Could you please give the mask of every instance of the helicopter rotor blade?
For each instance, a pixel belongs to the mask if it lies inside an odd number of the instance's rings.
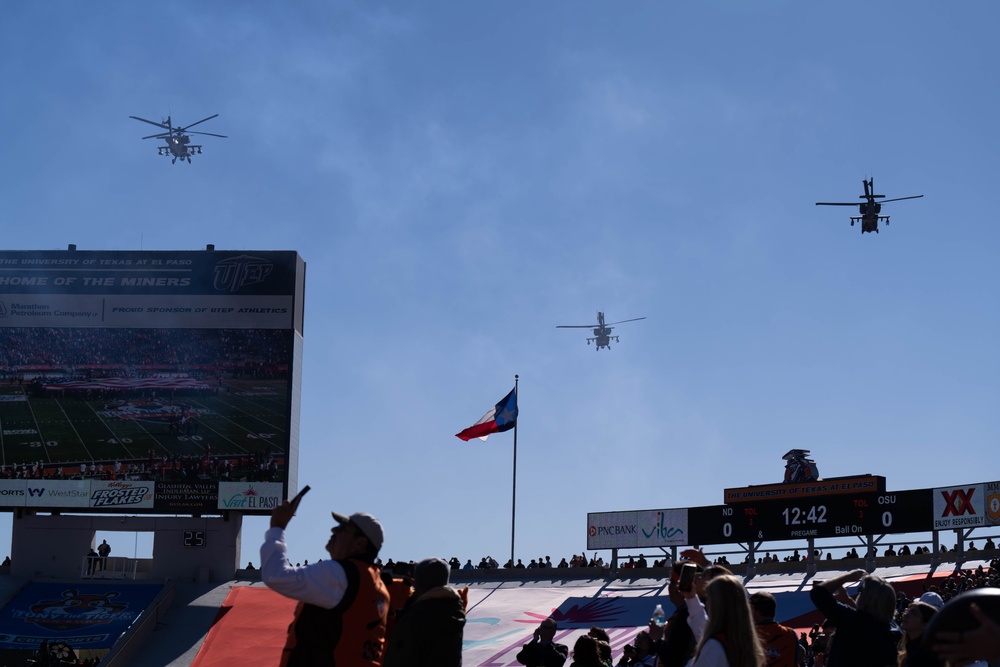
[[[918,195],[916,196],[911,196],[884,200],[880,203],[884,203],[909,199],[921,198],[924,196],[922,195]]]
[[[165,124],[152,121],[139,117],[133,116],[129,116],[130,118],[153,125],[160,127],[164,129],[169,129],[167,125]]]
[[[855,202],[846,203],[838,202],[816,202],[816,205],[841,206],[848,206],[857,207],[859,204]]]
[[[182,132],[187,130],[189,128],[204,122],[212,119],[218,116],[220,114],[215,114],[191,124],[182,128],[177,128]]]
[[[217,137],[224,138],[229,138],[225,135],[218,134],[193,131],[191,132],[186,132],[186,134],[199,135],[204,135]]]
[[[609,326],[623,323],[628,322],[642,320],[647,318],[645,317],[640,317],[638,318],[634,318],[620,321],[616,322],[608,323],[607,322],[605,326]]]
[[[592,325],[557,325],[556,328],[596,328],[600,325],[594,324]]]
[[[169,136],[169,133],[162,133],[160,134],[151,135],[144,137],[141,138],[143,139],[156,138],[165,138]]]

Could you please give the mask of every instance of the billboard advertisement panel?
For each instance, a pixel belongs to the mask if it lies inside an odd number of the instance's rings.
[[[280,483],[230,482],[220,482],[218,509],[227,509],[244,511],[265,510],[269,513],[287,497]]]
[[[638,529],[635,510],[618,512],[588,513],[587,518],[588,525],[587,538],[587,550],[622,548],[628,548],[634,546],[637,540]]]
[[[293,251],[66,251],[0,251],[0,483],[26,481],[22,494],[0,490],[0,507],[80,508],[79,493],[87,491],[85,507],[95,510],[219,513],[224,483],[249,482],[282,486],[281,497],[297,482],[297,443],[305,264]],[[51,481],[89,482],[89,486],[72,489],[38,484]],[[269,509],[249,505],[244,511],[263,514]],[[30,485],[45,492],[30,496]]]
[[[949,529],[971,528],[986,525],[985,512],[985,496],[983,484],[970,484],[970,485],[941,488],[935,488],[933,492],[934,524],[934,530]]]
[[[990,482],[985,485],[985,494],[986,522],[989,525],[1000,525],[1000,482]]]
[[[591,550],[598,549],[651,547],[680,546],[692,543],[688,534],[688,509],[662,509],[588,514],[588,533],[587,548]]]

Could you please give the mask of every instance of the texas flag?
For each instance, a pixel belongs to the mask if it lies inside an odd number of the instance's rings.
[[[506,431],[515,427],[518,413],[516,391],[516,387],[492,408],[475,424],[458,433],[457,437],[465,441],[476,438],[486,441],[489,434]]]

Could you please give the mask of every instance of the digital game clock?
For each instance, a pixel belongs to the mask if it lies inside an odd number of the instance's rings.
[[[933,523],[933,500],[929,489],[888,493],[848,494],[806,497],[693,508],[689,509],[689,527],[692,544],[719,544],[750,541],[778,541],[874,534],[930,531]]]

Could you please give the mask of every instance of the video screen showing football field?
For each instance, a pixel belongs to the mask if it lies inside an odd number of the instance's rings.
[[[217,329],[103,329],[19,328],[0,331],[0,477],[58,477],[69,479],[81,476],[142,475],[149,478],[172,475],[173,471],[196,472],[204,479],[224,474],[231,479],[281,474],[288,454],[292,333],[286,330]]]

